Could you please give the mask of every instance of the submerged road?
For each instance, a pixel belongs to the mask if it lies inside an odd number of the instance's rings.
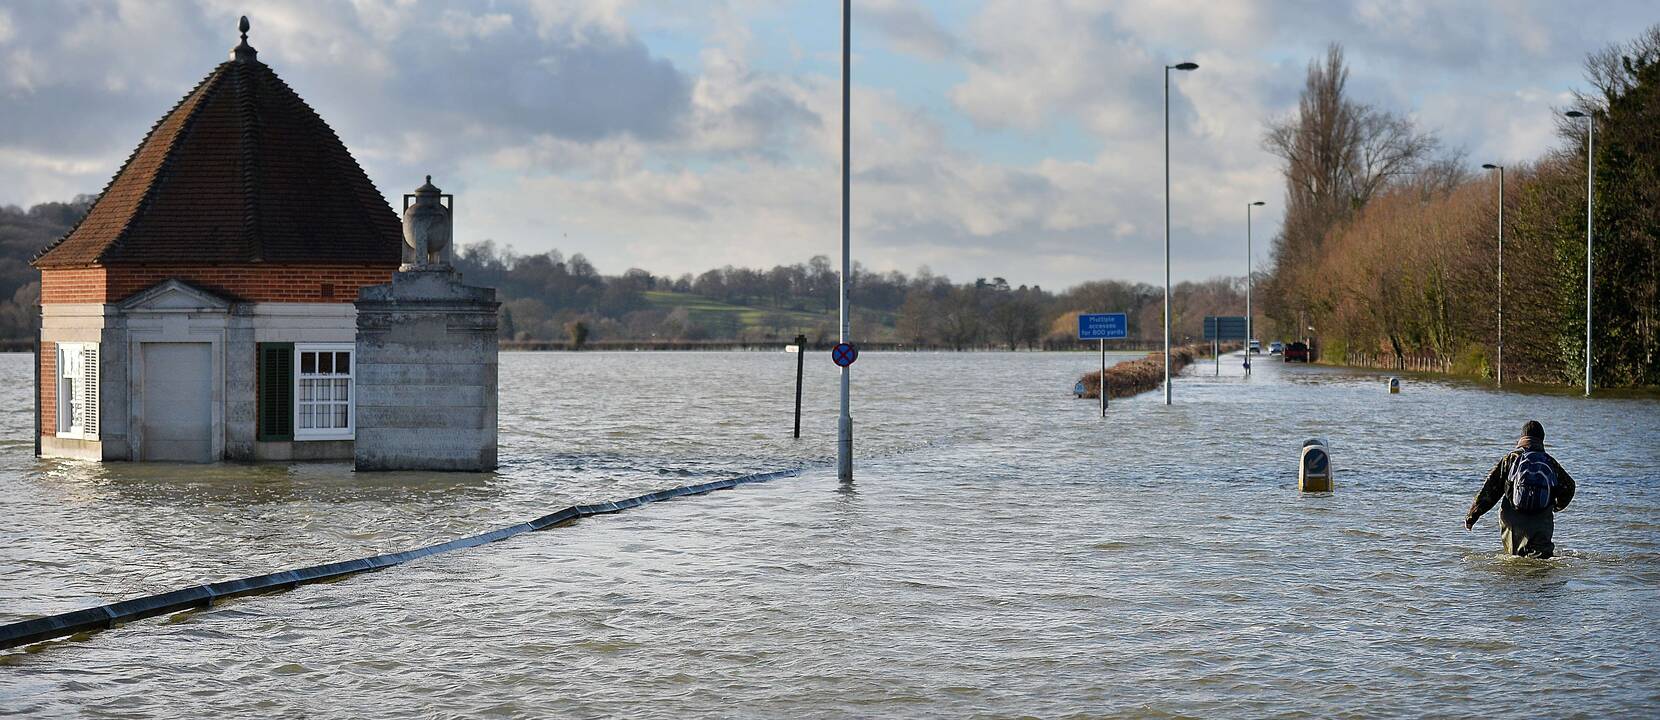
[[[1155,393],[1114,402],[1108,418],[1067,392],[1093,354],[865,354],[853,397],[861,454],[856,485],[842,488],[828,469],[419,560],[354,579],[219,605],[0,656],[0,708],[32,715],[257,713],[393,717],[420,714],[837,717],[853,715],[1199,715],[1656,714],[1660,601],[1660,452],[1647,436],[1660,424],[1660,402],[1498,392],[1469,384],[1409,379],[1402,395],[1388,396],[1380,376],[1259,360],[1249,380],[1229,361],[1218,379],[1202,361],[1180,379],[1170,408]],[[341,465],[174,467],[37,462],[27,454],[27,356],[0,356],[0,498],[0,623],[193,584],[440,542],[578,504],[821,459],[834,452],[834,372],[826,358],[810,358],[802,442],[789,440],[794,358],[783,354],[510,354],[503,356],[503,471],[490,476],[355,475]],[[1459,522],[1484,473],[1528,417],[1545,423],[1548,446],[1581,483],[1574,506],[1559,518],[1556,561],[1502,558],[1490,518],[1467,534]],[[1297,495],[1294,456],[1305,436],[1332,440],[1337,492]]]

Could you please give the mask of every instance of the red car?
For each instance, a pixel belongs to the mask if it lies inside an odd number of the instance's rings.
[[[1293,342],[1285,347],[1282,356],[1283,362],[1302,362],[1306,363],[1310,361],[1311,357],[1309,346],[1301,342]]]

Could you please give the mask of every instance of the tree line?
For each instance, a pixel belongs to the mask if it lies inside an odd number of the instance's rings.
[[[825,255],[801,263],[759,269],[728,266],[676,277],[633,268],[614,276],[601,275],[580,252],[567,258],[558,250],[525,256],[486,242],[463,247],[455,263],[470,282],[496,287],[503,300],[500,325],[504,339],[528,342],[639,341],[728,341],[746,343],[786,341],[801,333],[818,345],[837,338],[839,274]],[[1148,341],[1162,338],[1162,289],[1143,283],[1108,280],[1087,282],[1058,293],[1033,285],[1013,285],[1002,276],[957,283],[924,267],[909,276],[899,271],[873,272],[854,262],[849,287],[856,339],[921,348],[970,349],[1051,349],[1076,347],[1076,315],[1080,312],[1127,312],[1131,338]],[[1243,313],[1243,277],[1180,283],[1173,288],[1174,332],[1178,340],[1201,337],[1204,315]]]
[[[817,345],[836,339],[839,274],[825,255],[801,263],[763,268],[724,267],[673,277],[633,267],[617,275],[604,275],[579,252],[567,257],[558,250],[523,255],[488,241],[460,248],[454,263],[469,283],[497,288],[502,301],[500,325],[503,340],[579,345],[589,341],[724,342],[751,344],[787,341],[802,333]],[[874,272],[855,262],[850,278],[854,335],[859,341],[939,349],[1061,349],[1083,347],[1075,338],[1078,312],[1126,312],[1131,340],[1151,342],[1162,338],[1162,287],[1118,280],[1090,281],[1059,292],[994,277],[959,283],[923,268],[910,275],[898,271]],[[94,198],[83,195],[68,203],[48,202],[25,209],[0,206],[0,340],[18,343],[30,340],[39,296],[39,274],[27,263],[36,251],[69,231],[84,214]],[[1173,333],[1178,342],[1202,336],[1203,316],[1243,314],[1243,277],[1179,283],[1173,289]]]
[[[1346,94],[1347,68],[1339,45],[1310,65],[1297,111],[1267,128],[1263,145],[1283,161],[1288,215],[1275,241],[1272,268],[1262,280],[1262,308],[1277,327],[1300,330],[1317,338],[1324,357],[1340,361],[1348,353],[1436,356],[1459,372],[1492,377],[1498,373],[1501,289],[1505,379],[1573,384],[1583,377],[1586,311],[1586,131],[1584,121],[1564,116],[1569,109],[1587,114],[1595,124],[1592,356],[1596,385],[1660,385],[1660,126],[1660,24],[1636,39],[1589,54],[1584,67],[1590,90],[1577,92],[1569,108],[1555,108],[1561,145],[1530,159],[1481,158],[1484,164],[1503,165],[1503,287],[1499,281],[1499,171],[1474,169],[1462,151],[1446,149],[1435,135],[1398,114],[1356,102]]]

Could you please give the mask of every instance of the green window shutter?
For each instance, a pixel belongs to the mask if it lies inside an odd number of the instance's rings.
[[[294,397],[294,343],[258,343],[258,424],[257,439],[261,441],[288,441],[293,439]]]

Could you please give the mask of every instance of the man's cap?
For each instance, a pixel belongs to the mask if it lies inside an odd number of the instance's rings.
[[[1522,434],[1523,437],[1534,438],[1542,441],[1545,438],[1542,424],[1535,420],[1529,420],[1523,425]]]

